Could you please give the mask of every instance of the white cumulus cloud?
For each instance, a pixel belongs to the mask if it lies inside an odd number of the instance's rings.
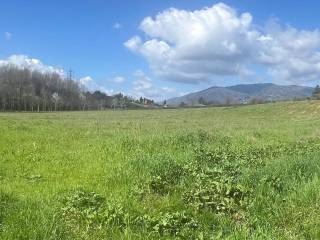
[[[48,65],[42,63],[39,59],[31,58],[25,55],[13,55],[4,60],[0,60],[0,67],[3,66],[12,66],[23,69],[25,68],[33,71],[37,71],[43,73],[54,73],[58,74],[62,76],[64,75],[64,71],[61,68]]]
[[[320,35],[319,30],[309,31],[296,29],[292,27],[284,27],[276,23],[267,27],[254,25],[252,16],[249,12],[239,13],[233,8],[221,2],[210,7],[193,11],[189,11],[172,8],[158,14],[154,17],[146,17],[141,23],[139,28],[146,35],[144,40],[139,36],[134,36],[123,44],[130,50],[143,56],[148,62],[151,68],[156,75],[166,80],[191,83],[205,82],[221,76],[234,76],[246,78],[255,74],[255,65],[262,67],[275,81],[300,82],[306,82],[320,77],[320,51]]]
[[[93,82],[93,81],[92,77],[88,76],[84,77],[83,77],[79,79],[80,84],[85,85],[85,86],[92,82]]]
[[[310,31],[300,30],[289,26],[285,28],[276,23],[273,23],[273,27],[268,31],[261,42],[258,60],[260,63],[267,67],[269,74],[275,79],[287,83],[306,84],[306,83],[320,78],[320,34],[319,30]]]
[[[98,83],[90,76],[86,76],[79,79],[80,84],[85,87],[88,91],[100,91],[106,93],[108,95],[114,95],[116,93],[113,89],[109,89]]]
[[[140,46],[141,48],[142,41],[140,37],[139,36],[135,36],[133,37],[124,43],[125,46],[129,49],[133,51],[135,51],[139,50]]]
[[[131,94],[133,97],[138,98],[142,96],[143,97],[149,98],[155,100],[160,100],[173,97],[174,95],[175,97],[177,93],[176,89],[167,87],[166,86],[162,87],[159,87],[155,85],[151,78],[146,75],[143,71],[139,70],[137,70],[134,74],[133,88]]]

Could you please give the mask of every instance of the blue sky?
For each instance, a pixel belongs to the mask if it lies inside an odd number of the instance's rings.
[[[3,62],[16,61],[20,63],[26,59],[38,59],[45,66],[74,70],[76,79],[81,80],[90,89],[101,89],[111,94],[120,91],[135,96],[142,95],[159,100],[216,85],[229,85],[239,83],[264,82],[273,82],[283,84],[315,85],[320,78],[320,61],[319,57],[320,37],[318,30],[320,19],[318,12],[320,5],[317,1],[263,0],[259,1],[245,0],[216,1],[201,0],[193,1],[177,0],[147,1],[143,0],[125,1],[81,0],[77,1],[3,0],[0,4],[0,58]],[[125,44],[131,39],[135,45]],[[21,56],[10,59],[12,55]],[[177,10],[167,10],[173,7]],[[150,16],[149,21],[143,21]]]

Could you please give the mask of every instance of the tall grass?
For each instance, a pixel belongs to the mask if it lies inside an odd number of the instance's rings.
[[[319,188],[320,154],[320,105],[316,100],[307,102],[268,104],[264,105],[229,108],[137,111],[77,112],[28,114],[0,113],[0,239],[316,239],[320,238],[320,193]]]

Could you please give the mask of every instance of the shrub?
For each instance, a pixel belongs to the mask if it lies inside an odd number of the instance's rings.
[[[252,190],[239,183],[238,177],[241,173],[241,166],[238,161],[237,163],[233,162],[234,158],[232,158],[233,154],[225,150],[218,149],[210,151],[200,148],[195,149],[195,156],[194,160],[188,164],[186,168],[192,177],[190,188],[183,195],[183,199],[185,203],[192,206],[197,210],[208,209],[216,213],[234,213],[245,207],[247,198]]]
[[[194,235],[194,231],[198,229],[199,225],[192,215],[188,214],[184,211],[180,212],[171,212],[161,213],[155,216],[145,215],[136,219],[136,222],[147,229],[147,230],[153,234],[163,236],[172,236],[187,239],[191,239],[191,236]]]
[[[62,215],[65,221],[69,227],[73,228],[77,228],[82,226],[86,228],[98,228],[105,227],[107,228],[112,227],[125,228],[126,224],[126,219],[129,215],[124,212],[122,205],[107,202],[105,198],[98,194],[93,192],[89,192],[81,190],[78,190],[66,196],[63,200]]]
[[[171,191],[175,189],[176,185],[181,181],[185,173],[183,168],[180,164],[175,161],[171,159],[160,159],[156,161],[149,171],[149,177],[147,181],[138,184],[138,188],[133,191],[143,197],[144,195],[152,193],[153,194],[157,194],[162,195],[167,194]]]

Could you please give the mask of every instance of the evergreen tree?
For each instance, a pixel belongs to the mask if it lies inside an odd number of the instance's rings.
[[[320,87],[318,84],[315,88],[315,89],[312,96],[313,96],[314,99],[320,100]]]

